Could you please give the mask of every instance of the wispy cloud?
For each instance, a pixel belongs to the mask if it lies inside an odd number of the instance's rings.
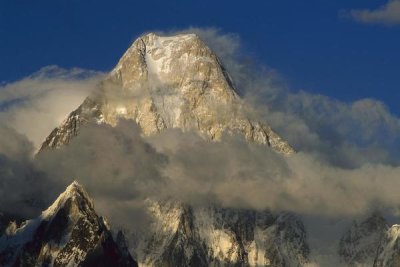
[[[382,6],[376,9],[354,9],[342,12],[341,15],[353,19],[358,22],[366,24],[380,24],[392,26],[395,25],[400,25],[400,0],[390,0],[389,2]]]
[[[71,111],[81,104],[84,99],[95,87],[102,75],[100,72],[75,68],[67,70],[56,66],[48,66],[29,76],[17,81],[0,85],[0,120],[3,124],[15,129],[18,132],[27,136],[29,140],[33,142],[36,147],[39,146],[50,131],[61,123]]]

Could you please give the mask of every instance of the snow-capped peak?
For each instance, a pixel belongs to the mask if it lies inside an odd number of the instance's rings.
[[[231,79],[218,58],[210,48],[196,34],[182,34],[171,36],[160,36],[154,33],[149,33],[138,38],[121,58],[117,65],[101,84],[99,92],[95,95],[86,99],[84,103],[67,118],[62,125],[54,130],[42,145],[41,151],[49,147],[56,148],[66,144],[79,132],[79,127],[91,121],[97,123],[106,123],[114,126],[120,118],[134,120],[141,128],[144,135],[153,135],[169,128],[178,128],[184,131],[196,131],[206,139],[219,141],[224,133],[241,135],[248,141],[268,146],[283,154],[294,154],[293,148],[276,134],[265,122],[259,121],[249,113],[244,102],[235,91]]]
[[[148,33],[135,40],[131,46],[120,59],[116,67],[111,71],[110,76],[115,76],[127,82],[132,78],[138,79],[147,79],[150,75],[152,79],[158,79],[167,83],[171,76],[181,75],[185,71],[185,67],[192,65],[195,61],[207,63],[219,63],[212,67],[221,67],[216,56],[196,34],[180,34],[169,36],[163,36],[152,33]],[[130,75],[124,75],[124,71],[128,71]],[[137,75],[140,77],[135,77]]]
[[[89,196],[85,189],[75,180],[66,188],[66,190],[62,193],[61,193],[54,203],[44,211],[42,212],[41,217],[43,219],[48,219],[58,212],[58,210],[64,206],[67,201],[68,200],[72,199],[74,201],[79,199],[79,201],[84,203],[84,204],[89,206],[89,208],[93,209],[94,207],[93,201]]]
[[[132,46],[136,43],[141,40],[146,40],[150,43],[156,43],[159,47],[163,41],[168,41],[181,42],[186,41],[190,39],[200,39],[198,35],[194,33],[183,33],[172,35],[167,35],[154,32],[150,32],[143,34],[133,42]]]
[[[98,216],[93,207],[93,202],[80,184],[74,181],[57,199],[52,205],[37,218],[26,221],[18,228],[14,222],[10,224],[4,235],[0,237],[0,266],[69,266],[73,267],[82,266],[103,266],[136,267],[137,265],[128,252],[118,246],[113,239],[110,228],[104,218]]]

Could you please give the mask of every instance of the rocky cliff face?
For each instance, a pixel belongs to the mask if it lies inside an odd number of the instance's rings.
[[[400,266],[400,225],[394,225],[389,228],[385,234],[383,239],[380,244],[377,250],[377,256],[374,262],[374,267],[393,267]]]
[[[361,222],[354,222],[353,224],[343,236],[340,241],[339,248],[339,254],[347,266],[373,266],[375,260],[376,260],[378,249],[386,234],[389,227],[386,221],[380,213],[375,213]],[[382,267],[387,265],[378,265]]]
[[[127,250],[120,246],[114,241],[106,221],[97,215],[94,209],[93,203],[85,191],[78,183],[74,182],[58,198],[52,205],[37,218],[26,221],[19,225],[14,222],[10,223],[0,238],[0,266],[122,266],[138,266]]]
[[[150,202],[149,207],[154,219],[148,235],[142,237],[138,242],[138,247],[133,248],[138,258],[139,266],[277,266],[306,266],[309,262],[309,251],[306,234],[303,224],[295,215],[287,213],[276,214],[266,211],[260,212],[238,209],[219,208],[212,206],[205,208],[195,208],[176,202],[166,202],[160,203]]]
[[[185,131],[195,129],[204,137],[211,140],[220,140],[222,133],[237,133],[242,135],[249,141],[269,146],[282,154],[290,154],[294,152],[290,145],[279,137],[266,123],[253,119],[240,98],[235,92],[233,84],[229,76],[215,54],[195,34],[188,34],[166,37],[158,36],[151,33],[137,39],[122,57],[117,65],[100,85],[96,94],[88,97],[79,108],[71,113],[61,126],[55,129],[44,142],[41,149],[60,147],[65,144],[78,133],[80,125],[84,124],[90,121],[115,125],[119,118],[131,119],[137,122],[145,135],[155,134],[167,128],[179,128]]]

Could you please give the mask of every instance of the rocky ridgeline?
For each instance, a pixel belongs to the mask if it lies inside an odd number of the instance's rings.
[[[122,57],[117,65],[101,83],[96,93],[86,99],[78,109],[72,112],[64,122],[50,134],[42,145],[41,150],[48,148],[56,148],[67,144],[78,132],[80,126],[89,122],[104,123],[115,125],[119,118],[131,119],[137,122],[145,135],[152,135],[168,128],[178,128],[184,131],[196,130],[204,137],[211,140],[219,140],[223,133],[237,133],[242,135],[249,141],[269,146],[282,154],[291,154],[295,151],[270,128],[266,123],[251,118],[242,100],[236,93],[231,80],[215,54],[195,34],[188,34],[169,37],[162,37],[151,33],[137,39]]]
[[[95,212],[93,203],[84,189],[78,183],[74,182],[57,199],[54,203],[37,218],[25,221],[19,225],[11,221],[0,238],[0,266],[109,266],[132,267],[137,265],[125,248],[114,240],[106,221]]]

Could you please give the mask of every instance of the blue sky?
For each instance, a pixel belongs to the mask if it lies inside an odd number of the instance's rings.
[[[59,0],[55,1],[1,0],[0,6],[0,81],[5,82],[13,81],[37,71],[42,67],[55,64],[65,68],[78,67],[104,71],[110,70],[130,44],[141,33],[154,30],[184,29],[190,26],[201,27],[216,27],[225,32],[237,33],[242,40],[244,53],[259,63],[267,65],[277,70],[288,83],[292,90],[304,90],[331,96],[341,100],[350,101],[366,97],[371,97],[383,101],[395,114],[400,114],[399,100],[400,68],[400,16],[397,10],[380,13],[370,13],[377,9],[389,5],[387,1],[367,0],[360,1],[350,0],[319,0],[297,1],[293,0],[237,1],[145,1]],[[355,11],[365,9],[373,10],[371,12]]]

